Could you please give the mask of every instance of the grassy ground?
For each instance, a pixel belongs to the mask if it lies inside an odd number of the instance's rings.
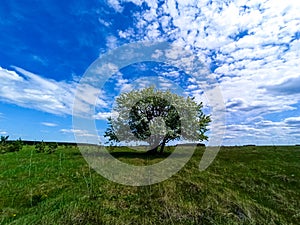
[[[205,172],[199,172],[198,167],[204,148],[198,148],[189,163],[178,173],[169,179],[161,183],[143,187],[135,187],[125,186],[111,182],[102,177],[90,168],[76,148],[60,148],[53,154],[35,153],[33,147],[24,147],[22,151],[4,154],[0,155],[0,224],[135,224],[300,224],[300,147],[278,147],[223,147],[212,165]],[[112,154],[121,160],[129,163],[142,165],[156,162],[164,158],[155,159],[139,153],[124,154],[129,149],[115,148]]]

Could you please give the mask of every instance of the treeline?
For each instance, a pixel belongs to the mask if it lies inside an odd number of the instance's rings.
[[[23,144],[26,145],[34,145],[42,143],[42,142],[46,144],[57,144],[59,146],[77,146],[77,143],[67,142],[59,142],[43,141],[34,141],[26,140],[22,140]],[[17,140],[7,140],[8,143],[12,143],[16,141]]]
[[[12,152],[17,152],[21,150],[22,150],[23,146],[34,146],[36,152],[39,153],[54,153],[59,146],[67,147],[88,146],[99,146],[95,144],[84,143],[64,142],[43,141],[37,141],[23,140],[20,138],[16,140],[8,140],[9,136],[1,136],[0,143],[0,155],[1,153]]]
[[[33,141],[23,140],[20,138],[16,140],[8,140],[9,136],[1,136],[0,143],[0,153],[15,152],[21,151],[24,145],[30,146],[34,146],[36,152],[39,153],[54,153],[59,146],[73,147],[78,145],[76,143],[64,142],[51,142],[37,141]]]

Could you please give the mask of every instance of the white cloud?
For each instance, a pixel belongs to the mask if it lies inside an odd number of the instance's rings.
[[[106,41],[106,45],[109,50],[114,49],[118,46],[118,39],[114,36],[111,35],[106,38],[107,39]]]
[[[298,117],[293,117],[285,118],[284,121],[287,125],[294,127],[294,126],[300,128],[300,116]]]
[[[0,135],[7,135],[7,132],[5,131],[0,131]]]
[[[15,81],[23,81],[23,78],[16,73],[15,71],[10,71],[1,67],[0,68],[0,74],[1,82],[4,82],[1,84],[5,84],[6,82]]]
[[[95,137],[95,135],[90,133],[88,132],[90,131],[78,129],[61,129],[60,132],[64,133],[68,133],[75,134],[80,137]]]
[[[91,111],[94,107],[103,108],[107,108],[108,106],[106,99],[105,93],[92,85],[93,81],[88,80],[88,84],[85,83],[78,85],[74,82],[57,81],[45,78],[14,66],[15,71],[4,69],[0,67],[0,77],[2,84],[0,87],[0,100],[18,105],[22,107],[30,108],[58,115],[72,115],[72,109],[76,109],[77,115],[75,116],[82,116]],[[73,106],[75,94],[76,92],[76,105]],[[110,64],[110,69],[115,69]]]
[[[283,82],[278,84],[266,86],[263,86],[269,91],[277,95],[295,95],[300,94],[300,76],[298,77],[291,77],[287,79],[283,80]]]
[[[94,117],[94,119],[101,120],[106,120],[110,117],[117,117],[118,115],[118,113],[116,112],[98,112]]]
[[[57,124],[48,122],[42,122],[41,124],[48,127],[54,127],[59,126]]]
[[[76,96],[78,101],[79,100],[87,104],[88,108],[89,107],[96,105],[100,107],[107,107],[107,103],[101,98],[101,96],[105,96],[104,91],[103,91],[96,87],[90,84],[83,83],[83,84],[78,85],[76,91],[77,91]]]
[[[98,19],[99,23],[100,23],[105,26],[108,27],[110,27],[112,25],[111,22],[107,21],[103,19],[100,18]]]
[[[76,87],[74,83],[68,83],[64,81],[56,81],[49,79],[47,79],[17,67],[14,67],[15,71],[0,68],[0,77],[1,81],[0,92],[0,99],[3,101],[15,104],[23,107],[36,109],[42,111],[60,115],[63,114],[72,114],[72,106],[74,97],[75,87]]]
[[[126,38],[130,37],[134,35],[134,30],[129,28],[130,29],[128,29],[125,31],[120,30],[118,33],[119,37],[122,38]]]
[[[107,0],[108,5],[112,7],[115,11],[121,13],[123,10],[123,8],[118,0]]]

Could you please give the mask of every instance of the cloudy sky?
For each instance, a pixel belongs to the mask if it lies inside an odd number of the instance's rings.
[[[92,136],[88,130],[73,128],[72,119],[74,97],[80,80],[92,63],[98,58],[126,44],[144,41],[151,43],[165,41],[181,47],[193,53],[210,72],[221,91],[226,110],[226,132],[223,138],[223,145],[261,144],[300,144],[300,2],[295,0],[198,0],[160,1],[148,0],[144,1],[134,0],[75,0],[69,1],[43,0],[33,1],[3,0],[0,7],[0,135],[10,135],[11,139],[20,138],[30,140],[74,141],[74,133],[86,137]],[[149,83],[158,84],[164,88],[178,87],[186,95],[194,96],[197,101],[203,101],[208,113],[210,108],[201,85],[193,77],[173,66],[155,62],[146,62],[130,65],[115,72],[100,90],[90,89],[90,95],[85,96],[85,102],[89,101],[90,97],[97,93],[97,111],[94,116],[99,136],[103,135],[106,125],[105,117],[109,116],[115,97],[121,92]]]

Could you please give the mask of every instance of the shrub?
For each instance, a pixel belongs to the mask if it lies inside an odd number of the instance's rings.
[[[58,146],[58,144],[56,143],[49,143],[46,149],[45,148],[45,152],[49,154],[53,153],[57,150]]]
[[[17,151],[18,151],[22,150],[23,146],[24,145],[22,140],[21,139],[20,137],[19,139],[11,143],[13,144],[10,144],[10,152]]]
[[[23,146],[23,142],[20,137],[19,139],[15,141],[11,141],[9,142],[7,141],[9,136],[3,137],[5,136],[1,136],[0,147],[0,151],[1,153],[12,152],[16,152],[22,150]]]
[[[46,144],[46,143],[42,141],[42,142],[39,143],[35,145],[35,149],[37,153],[46,153],[50,154],[55,152],[58,146],[58,144],[56,143],[52,143]]]
[[[43,141],[35,145],[35,149],[37,153],[44,153],[46,148],[46,145]]]

